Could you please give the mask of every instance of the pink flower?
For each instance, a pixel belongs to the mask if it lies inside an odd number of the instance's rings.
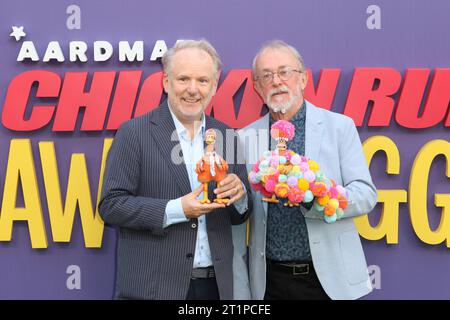
[[[310,170],[309,170],[304,173],[304,178],[309,182],[314,182],[315,178],[315,174]]]
[[[299,166],[302,172],[305,172],[309,170],[309,166],[307,162],[301,162]]]
[[[277,167],[279,164],[279,156],[272,156],[270,159],[270,165],[274,167]]]
[[[292,187],[297,186],[298,182],[298,179],[294,176],[292,176],[288,178],[287,183],[290,187]]]
[[[339,194],[337,188],[333,187],[331,187],[329,191],[330,195],[330,198],[333,198],[337,199]]]
[[[271,126],[271,131],[270,131],[272,138],[276,139],[279,138],[286,138],[290,140],[294,137],[295,133],[295,126],[291,123],[288,121],[284,120],[280,120],[276,122]]]
[[[298,204],[302,202],[304,198],[304,191],[296,187],[293,188],[291,187],[288,194],[288,198],[290,202],[294,204]]]
[[[265,186],[264,186],[267,191],[271,193],[273,193],[275,189],[276,183],[277,185],[277,180],[276,180],[272,177],[270,178],[266,181]]]
[[[299,165],[301,163],[301,159],[299,155],[298,154],[294,154],[296,155],[293,155],[290,159],[291,164],[295,165]]]
[[[340,195],[344,197],[346,196],[346,192],[345,188],[339,185],[338,186],[337,184],[336,189],[339,193]]]

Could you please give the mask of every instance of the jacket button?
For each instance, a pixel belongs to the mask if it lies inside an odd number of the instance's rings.
[[[191,253],[189,253],[185,256],[189,259],[191,259],[193,256],[193,254]]]
[[[191,226],[192,229],[194,229],[198,226],[197,225],[196,223],[192,223]]]

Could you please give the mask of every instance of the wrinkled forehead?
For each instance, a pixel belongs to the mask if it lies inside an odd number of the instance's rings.
[[[262,51],[257,58],[256,63],[256,71],[269,71],[278,70],[284,67],[295,67],[293,68],[301,67],[301,63],[293,53],[287,48],[280,47],[282,48],[267,48]]]
[[[188,70],[196,70],[212,74],[216,72],[214,62],[212,58],[208,53],[203,50],[196,48],[186,48],[175,52],[172,58],[170,72],[176,71],[177,72]]]

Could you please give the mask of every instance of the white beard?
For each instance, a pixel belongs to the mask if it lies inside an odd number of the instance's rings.
[[[280,112],[284,115],[291,106],[291,102],[290,101],[284,104],[280,104],[276,105],[273,104],[269,105],[269,107],[272,111],[276,113]]]
[[[300,84],[299,84],[296,89],[297,89],[296,95],[294,95],[290,89],[288,87],[284,86],[279,88],[273,89],[267,94],[266,99],[266,103],[269,108],[274,112],[276,113],[281,112],[279,113],[285,114],[296,102],[299,98],[303,97],[303,91],[301,88]],[[289,99],[287,102],[283,103],[272,103],[271,104],[270,99],[274,94],[279,93],[283,93],[281,92],[285,92],[289,94]]]
[[[280,112],[284,114],[291,108],[293,104],[295,99],[290,90],[286,87],[282,87],[280,88],[272,89],[267,95],[267,99],[266,99],[268,107],[274,112],[276,113]],[[284,92],[288,93],[289,97],[288,101],[284,103],[273,103],[269,102],[271,97],[275,94],[278,93],[282,93]]]

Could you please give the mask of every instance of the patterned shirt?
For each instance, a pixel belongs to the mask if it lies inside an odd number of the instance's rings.
[[[268,203],[267,233],[266,250],[267,259],[279,261],[308,261],[312,260],[310,251],[307,228],[304,216],[301,212],[299,207],[284,207],[285,199],[281,199],[279,204],[272,203]],[[287,143],[287,148],[301,155],[305,155],[305,131],[306,109],[305,101],[300,109],[290,121],[295,127],[295,135],[293,139]],[[270,127],[275,121],[270,117]]]

